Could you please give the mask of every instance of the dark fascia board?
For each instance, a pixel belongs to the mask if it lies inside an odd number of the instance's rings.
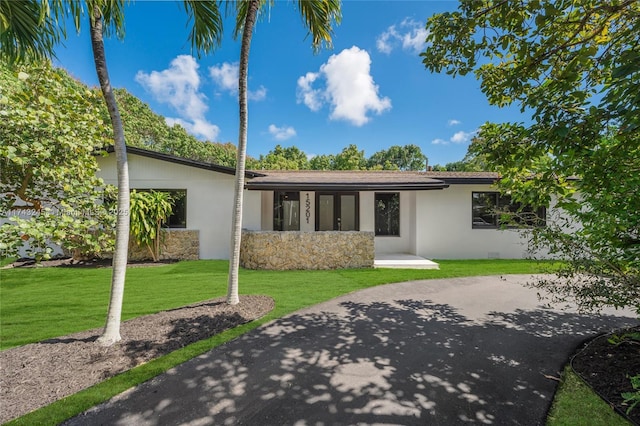
[[[235,175],[235,168],[215,164],[206,162],[188,159],[169,154],[153,151],[131,146],[127,146],[127,152],[131,154],[138,155],[150,158],[196,168],[218,172],[230,175]],[[245,171],[245,177],[250,178],[264,176],[264,174],[251,171]],[[111,145],[104,150],[109,153],[115,152],[114,147]]]
[[[461,184],[461,185],[484,184],[493,184],[497,183],[500,179],[493,178],[489,177],[439,177],[435,179],[441,180],[449,185],[457,185]]]
[[[249,181],[246,184],[246,189],[251,190],[295,191],[313,191],[342,192],[365,191],[389,191],[412,190],[441,190],[449,187],[449,185],[443,182],[431,183],[408,183],[404,184],[400,183],[362,183],[358,184],[350,183],[285,183],[278,182],[278,183],[263,182],[257,183]]]
[[[462,184],[460,185],[485,184],[497,184],[502,178],[480,177],[433,177],[436,179],[443,181],[450,185]],[[576,181],[581,180],[575,176],[570,176],[565,179],[571,181]]]

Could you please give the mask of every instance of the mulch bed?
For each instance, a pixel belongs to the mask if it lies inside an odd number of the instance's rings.
[[[625,404],[621,394],[625,392],[633,392],[634,390],[628,377],[640,374],[640,342],[628,340],[615,346],[607,340],[613,335],[608,334],[597,337],[586,344],[575,356],[572,361],[572,368],[590,387],[622,415],[627,417],[633,424],[640,425],[640,405],[638,405],[627,416],[626,412],[629,406]],[[619,331],[615,334],[620,335],[626,332],[635,332],[640,333],[640,326],[625,330]]]
[[[108,348],[95,343],[103,329],[96,329],[13,348],[0,352],[0,424],[80,391],[134,367],[198,341],[215,335],[223,331],[264,316],[274,308],[275,304],[272,298],[265,296],[240,296],[240,304],[229,305],[221,298],[137,318],[121,323],[122,341]]]

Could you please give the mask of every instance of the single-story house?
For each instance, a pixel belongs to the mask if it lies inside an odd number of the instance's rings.
[[[483,172],[390,171],[246,171],[244,198],[242,263],[247,267],[286,268],[371,266],[375,259],[381,264],[394,258],[437,259],[522,258],[527,255],[527,245],[521,229],[501,227],[494,208],[509,208],[509,198],[500,195],[494,185],[498,178],[497,173]],[[188,234],[195,252],[190,256],[202,259],[229,259],[229,250],[235,169],[137,148],[129,147],[128,154],[131,189],[163,190],[171,192],[177,200],[169,226],[175,235]],[[98,158],[100,176],[108,183],[117,184],[115,154]],[[535,213],[544,221],[548,209],[538,209]],[[277,257],[280,264],[269,263]],[[326,260],[330,266],[321,264]]]

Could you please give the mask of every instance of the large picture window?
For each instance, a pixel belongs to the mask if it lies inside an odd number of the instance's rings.
[[[274,224],[273,229],[277,231],[300,231],[300,196],[299,192],[292,192],[276,191],[274,194]]]
[[[375,193],[375,235],[380,236],[400,236],[400,193]]]
[[[546,222],[546,207],[534,208],[530,206],[524,206],[518,203],[512,202],[511,197],[507,195],[502,195],[498,192],[472,192],[472,228],[484,228],[515,227],[526,226],[524,227],[544,226]]]
[[[139,192],[148,192],[152,191],[166,193],[170,194],[173,201],[172,213],[163,225],[164,227],[173,228],[187,228],[187,189],[148,189],[132,188],[130,189]],[[107,205],[112,209],[115,209],[117,202],[115,198],[105,197],[104,202]]]

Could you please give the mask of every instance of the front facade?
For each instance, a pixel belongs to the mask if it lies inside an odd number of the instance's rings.
[[[262,171],[247,173],[244,197],[243,228],[247,232],[270,234],[267,244],[272,245],[274,236],[313,239],[327,233],[326,241],[338,241],[338,236],[357,235],[358,245],[363,245],[361,238],[372,238],[372,255],[402,253],[437,259],[522,258],[526,256],[527,244],[520,229],[503,229],[493,209],[508,204],[498,193],[494,185],[498,175],[491,173],[370,171]],[[228,259],[229,254],[234,175],[233,169],[183,159],[136,148],[129,148],[130,188],[172,191],[179,200],[171,231],[191,230],[198,232],[199,259]],[[116,184],[115,155],[98,158],[102,178],[108,183]],[[547,211],[535,212],[546,217]]]

